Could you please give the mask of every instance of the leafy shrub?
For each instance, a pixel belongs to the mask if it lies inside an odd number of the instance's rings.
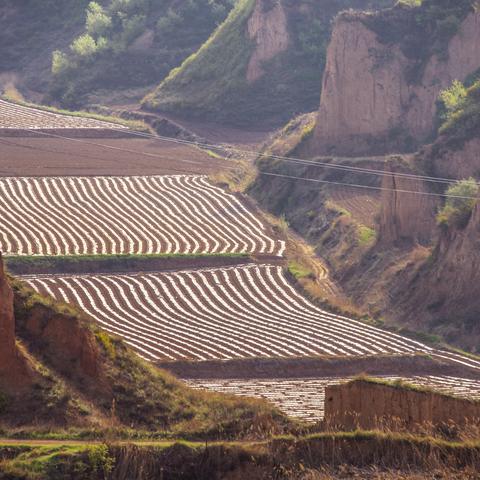
[[[59,75],[65,72],[70,66],[70,62],[66,54],[57,50],[52,53],[52,73],[55,75]]]
[[[95,473],[102,473],[106,479],[113,469],[115,462],[115,460],[110,453],[108,446],[104,444],[98,445],[89,447],[88,452],[88,457],[89,463]]]
[[[447,193],[448,196],[444,206],[437,215],[437,221],[440,226],[447,227],[455,227],[461,229],[465,228],[471,216],[472,211],[476,203],[479,192],[479,187],[474,178],[470,177],[469,179],[459,181],[448,188]]]
[[[467,90],[463,84],[459,81],[455,80],[450,87],[442,91],[439,96],[444,112],[444,118],[448,119],[451,118],[452,114],[458,111],[465,105],[467,94]]]
[[[131,43],[141,34],[145,27],[146,23],[146,16],[144,15],[136,14],[131,17],[123,19],[122,24],[123,29],[122,36],[122,40],[126,46]]]
[[[90,34],[84,34],[79,37],[75,39],[71,46],[71,50],[77,55],[81,57],[91,57],[95,53],[97,49],[97,45],[94,39]]]
[[[112,26],[112,19],[106,13],[102,6],[95,2],[91,2],[88,7],[87,10],[86,27],[87,33],[93,36],[101,36],[105,34]]]
[[[453,149],[459,149],[468,141],[477,137],[480,127],[480,80],[478,80],[478,71],[466,82],[467,85],[473,83],[466,91],[465,97],[460,100],[456,106],[453,98],[454,108],[447,114],[444,110],[443,115],[444,122],[439,131],[447,140],[448,148]]]
[[[182,23],[183,19],[181,15],[176,11],[172,8],[169,8],[166,15],[160,18],[157,23],[156,27],[158,35],[167,35],[171,33]]]
[[[111,337],[105,332],[101,331],[97,331],[96,336],[97,340],[100,342],[108,357],[112,360],[114,360],[116,356],[116,349]]]
[[[371,245],[376,239],[376,231],[373,229],[364,225],[359,225],[358,228],[358,240],[360,245],[363,246]]]

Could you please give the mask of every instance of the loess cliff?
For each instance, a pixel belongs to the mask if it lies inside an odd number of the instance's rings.
[[[438,96],[441,91],[451,85],[454,80],[462,81],[480,67],[480,11],[475,11],[469,3],[459,1],[455,19],[458,23],[453,34],[442,30],[443,17],[435,22],[427,18],[422,22],[423,11],[430,6],[428,0],[425,7],[413,8],[400,5],[388,11],[370,15],[364,14],[344,13],[336,19],[328,49],[316,129],[312,149],[313,154],[339,154],[352,156],[414,150],[433,137]],[[425,32],[417,30],[424,28]]]
[[[480,403],[466,399],[458,398],[400,383],[393,383],[367,378],[357,379],[345,384],[326,387],[325,395],[325,418],[329,424],[343,430],[354,430],[358,428],[368,430],[387,428],[391,430],[407,428],[410,433],[418,428],[430,426],[438,427],[454,424],[459,426],[476,422],[480,411]]]
[[[286,220],[292,228],[308,240],[328,265],[334,278],[359,309],[371,317],[400,329],[427,332],[477,353],[480,333],[476,319],[479,313],[477,271],[478,247],[476,243],[479,215],[477,206],[464,226],[442,224],[437,215],[445,207],[448,183],[472,177],[478,181],[480,174],[480,84],[477,71],[480,66],[480,16],[472,1],[461,2],[425,0],[420,7],[398,5],[392,9],[372,14],[346,12],[337,16],[328,50],[320,106],[315,119],[310,115],[293,120],[265,146],[265,154],[312,158],[312,163],[300,165],[266,157],[258,159],[259,171],[281,175],[277,177],[259,175],[249,190],[263,206]],[[455,79],[465,80],[466,96],[446,119],[440,116],[439,93]],[[447,183],[428,181],[431,176],[447,179]],[[303,182],[284,175],[309,179]],[[406,150],[414,151],[419,146],[417,153],[397,153]],[[352,167],[374,171],[352,171]],[[453,28],[445,29],[445,21]]]
[[[201,48],[176,69],[151,93],[144,98],[143,108],[159,112],[168,112],[178,115],[211,120],[242,126],[260,125],[265,126],[277,126],[288,121],[293,115],[314,110],[318,105],[320,93],[319,87],[325,63],[325,55],[331,28],[331,20],[340,11],[347,8],[360,9],[391,7],[395,0],[328,0],[321,2],[302,0],[239,0],[227,19]]]

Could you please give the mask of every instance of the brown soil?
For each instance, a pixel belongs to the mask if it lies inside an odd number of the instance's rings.
[[[31,263],[19,264],[6,262],[9,272],[15,275],[60,274],[85,274],[143,272],[156,272],[190,270],[241,265],[253,263],[264,264],[282,264],[286,261],[278,256],[257,254],[250,256],[203,256],[195,257],[186,255],[182,256],[151,258],[146,263],[143,259],[113,258],[109,262],[102,261],[78,260],[74,262],[64,263]]]
[[[414,355],[416,356],[376,356],[345,358],[313,357],[278,359],[256,359],[221,361],[189,362],[159,362],[158,365],[184,379],[214,378],[237,379],[260,378],[339,377],[354,376],[366,372],[370,375],[386,375],[408,377],[419,375],[449,375],[453,376],[478,378],[478,373],[468,370],[461,366],[451,364],[424,356]]]
[[[0,175],[9,176],[51,176],[74,175],[115,175],[198,174],[207,174],[216,172],[231,165],[224,160],[213,158],[199,149],[164,141],[133,138],[129,139],[79,139],[35,138],[0,138]]]
[[[380,207],[380,193],[375,191],[366,191],[344,187],[330,188],[329,194],[330,198],[335,204],[351,213],[353,218],[360,223],[371,228],[375,228],[376,224],[376,216],[378,215]]]
[[[396,425],[411,429],[418,425],[426,424],[437,425],[452,422],[456,425],[462,425],[473,422],[480,417],[480,403],[434,392],[414,390],[408,387],[401,387],[394,385],[387,385],[361,380],[355,381],[340,385],[331,385],[326,387],[325,396],[325,418],[330,424],[347,430],[359,428],[368,430],[378,428],[379,422],[395,420]]]

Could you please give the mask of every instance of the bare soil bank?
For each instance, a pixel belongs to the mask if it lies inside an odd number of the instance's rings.
[[[449,364],[426,356],[412,355],[408,356],[379,356],[332,358],[327,357],[295,358],[280,359],[276,358],[266,359],[260,358],[240,360],[191,362],[158,362],[160,367],[171,372],[177,376],[185,379],[214,378],[234,379],[263,378],[347,377],[365,373],[372,375],[410,376],[419,375],[447,375],[464,377],[470,375],[474,378],[478,378],[478,374],[467,371],[463,367]]]
[[[56,176],[79,175],[152,175],[198,174],[207,174],[219,171],[229,165],[222,159],[214,158],[199,149],[170,142],[131,137],[122,139],[16,138],[0,138],[0,176]]]
[[[95,256],[79,257],[8,257],[4,260],[8,269],[13,275],[55,274],[86,274],[109,273],[147,272],[186,270],[244,265],[255,262],[262,263],[277,263],[285,261],[277,256],[263,255],[252,256],[237,254],[230,255],[148,255],[144,256],[128,255]]]
[[[359,428],[368,430],[378,428],[379,422],[393,422],[400,427],[411,429],[418,425],[438,425],[452,423],[459,426],[478,421],[480,414],[480,402],[458,398],[435,392],[419,390],[407,386],[377,383],[373,381],[363,380],[356,380],[347,384],[326,386],[325,395],[325,416],[330,425],[349,430]]]

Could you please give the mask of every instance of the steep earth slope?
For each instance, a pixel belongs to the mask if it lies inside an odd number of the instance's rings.
[[[0,90],[11,87],[15,85],[26,94],[34,98],[36,92],[45,92],[50,78],[51,68],[52,52],[57,49],[65,49],[75,36],[80,33],[84,23],[84,11],[90,0],[51,0],[39,2],[35,0],[3,0],[0,6]]]
[[[242,125],[261,124],[280,124],[287,121],[294,114],[316,109],[319,99],[319,85],[325,62],[325,53],[330,33],[330,21],[339,11],[347,8],[364,9],[391,6],[394,0],[329,0],[322,2],[283,0],[240,0],[228,18],[201,48],[177,69],[173,70],[157,89],[145,98],[144,107],[150,110],[186,115]]]
[[[411,60],[397,63],[395,57],[402,54],[403,43],[389,44],[390,52],[398,52],[374,70],[367,61],[344,64],[341,45],[361,45],[365,52],[381,45],[373,32],[366,27],[393,15],[399,21],[412,15],[411,7],[397,7],[388,13],[374,15],[344,14],[337,21],[329,53],[329,66],[345,73],[338,82],[333,82],[327,65],[322,101],[315,129],[311,117],[291,122],[267,148],[272,154],[297,156],[317,154],[331,141],[335,150],[351,155],[347,158],[321,157],[310,163],[299,164],[265,157],[258,161],[260,173],[250,192],[266,207],[278,215],[284,215],[289,224],[314,244],[317,253],[327,260],[335,277],[364,312],[382,321],[411,329],[438,334],[451,342],[478,352],[477,298],[476,267],[478,252],[475,242],[478,219],[477,208],[458,225],[441,219],[446,201],[441,196],[453,182],[472,177],[473,186],[478,178],[480,84],[475,82],[476,72],[472,72],[465,84],[470,85],[445,120],[435,113],[438,90],[457,75],[461,76],[478,67],[478,11],[471,12],[467,4],[437,1],[423,3],[431,8],[468,7],[466,16],[447,37],[436,37],[434,46],[430,43],[416,65],[417,79],[406,89],[417,94],[402,98],[403,87],[378,96],[376,89],[388,76],[392,82],[407,78],[413,73]],[[389,155],[369,157],[372,153],[414,147],[436,132],[440,121],[444,122],[434,143],[411,155]],[[385,127],[391,121],[409,130],[410,145],[386,135]],[[424,37],[413,27],[407,36],[411,45],[418,45]],[[435,71],[440,84],[425,82],[428,71]],[[414,178],[410,175],[434,176],[452,180],[432,182],[427,178]],[[376,172],[346,171],[346,167],[367,168]],[[354,81],[369,77],[361,91]],[[363,158],[353,155],[362,151],[369,152]],[[285,175],[307,179],[303,180],[281,177]],[[364,216],[371,204],[370,219]],[[391,30],[395,29],[397,23],[390,23]],[[364,130],[354,130],[363,123]],[[439,11],[429,9],[431,16]],[[368,44],[365,38],[378,43]],[[323,116],[328,109],[332,116]],[[358,185],[349,187],[337,183]]]
[[[457,79],[462,81],[480,67],[480,53],[478,46],[480,39],[480,13],[474,9],[474,0],[451,1],[425,0],[420,7],[409,7],[401,3],[394,8],[374,15],[347,12],[337,17],[328,51],[320,105],[312,149],[313,154],[342,154],[353,155],[405,151],[412,151],[434,135],[436,104],[439,93]]]

